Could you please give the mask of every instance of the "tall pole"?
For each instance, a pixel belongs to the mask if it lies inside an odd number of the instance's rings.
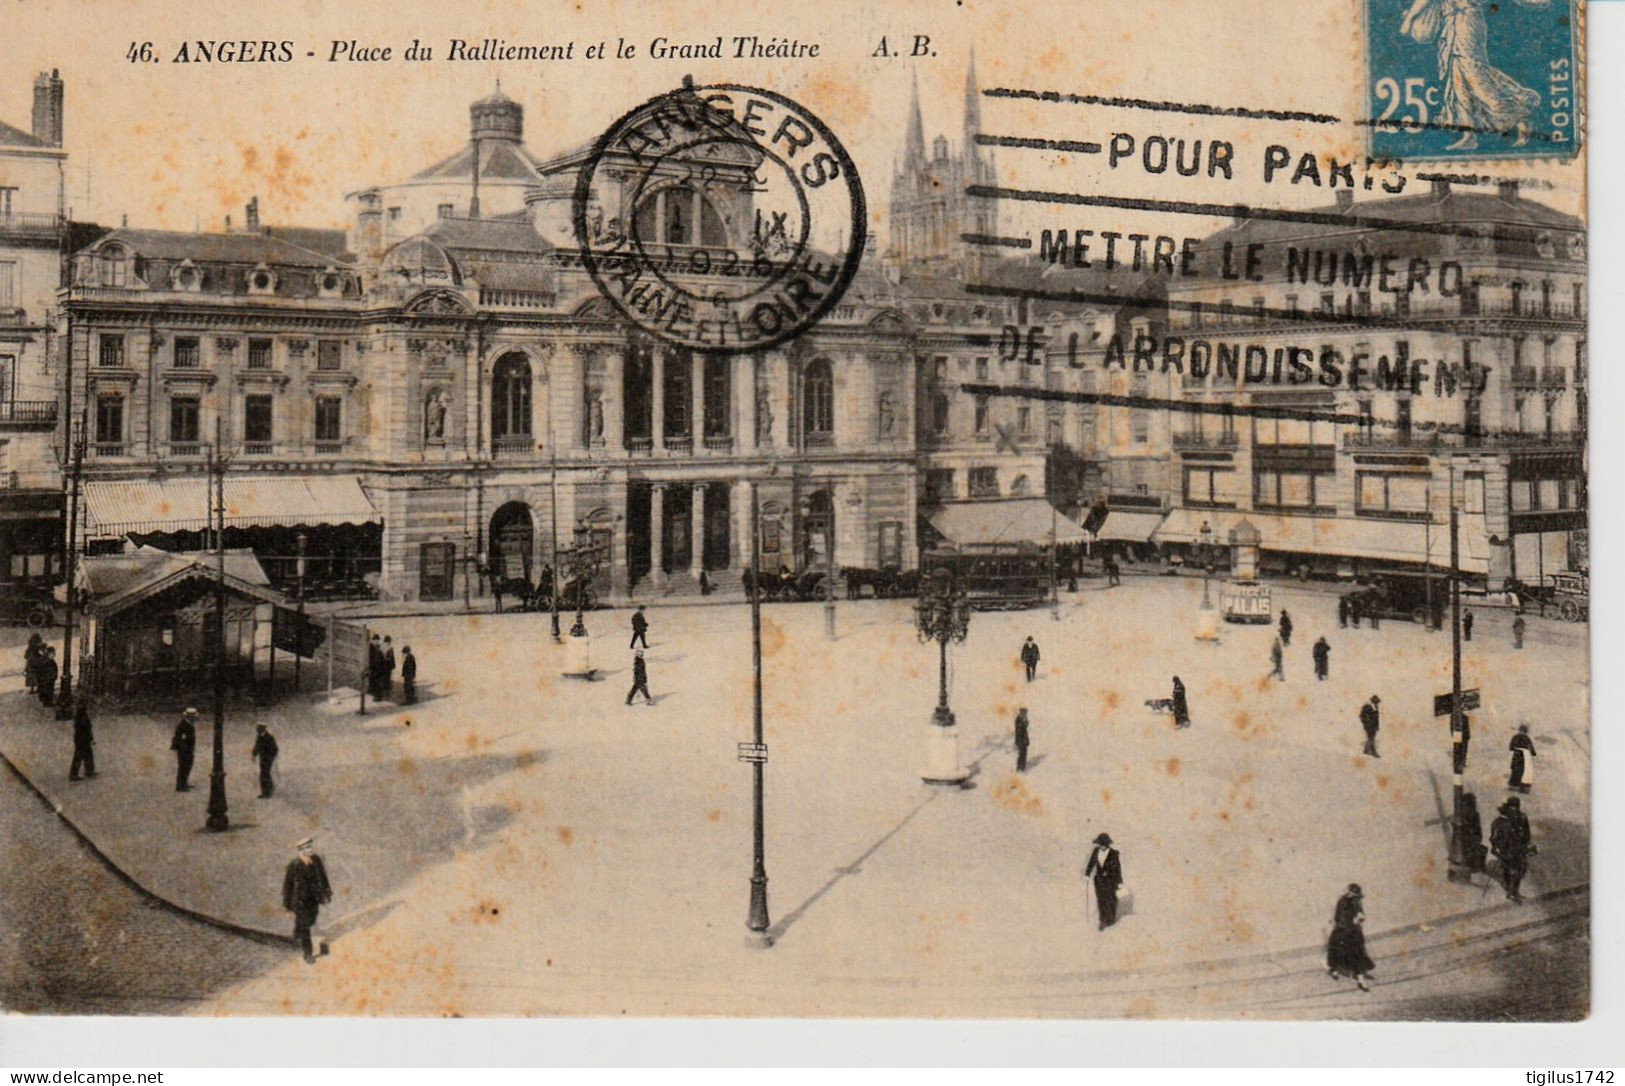
[[[1431,495],[1431,478],[1428,483],[1426,501],[1426,519],[1424,523],[1425,551],[1424,577],[1425,583],[1425,597],[1427,612],[1424,624],[1425,629],[1433,629],[1433,585],[1431,553],[1431,534],[1432,518]]]
[[[1463,726],[1460,605],[1459,546],[1458,512],[1455,505],[1454,466],[1452,462],[1450,480],[1450,589],[1452,632],[1452,682],[1451,727],[1453,733],[1459,733]],[[1453,802],[1447,878],[1453,882],[1470,882],[1470,873],[1463,833],[1462,819],[1464,788],[1464,758],[1458,760],[1455,755],[1454,734],[1452,740]]]
[[[551,454],[550,483],[550,557],[551,635],[556,644],[562,642],[561,631],[559,589],[560,573],[557,544],[558,528],[558,446],[554,429],[552,383],[548,384],[548,425]]]
[[[306,568],[307,534],[300,531],[297,536],[297,555],[296,574],[297,596],[297,624],[295,662],[295,694],[301,691],[301,662],[306,645],[305,630],[305,592],[304,587]]]
[[[834,544],[835,490],[833,480],[829,487],[830,508],[825,523],[826,567],[825,584],[825,623],[827,639],[834,640],[836,636],[834,585],[835,568],[834,561]]]
[[[753,740],[759,749],[764,741],[763,716],[760,586],[761,582],[759,526],[759,482],[751,481],[750,512],[751,576],[750,594],[753,670]],[[764,787],[765,761],[756,761],[752,763],[753,777],[753,863],[748,920],[748,930],[764,934],[770,926],[767,898],[767,876],[765,868]]]
[[[211,489],[218,509],[218,518],[215,522],[216,577],[215,616],[218,627],[213,641],[214,675],[212,758],[206,828],[209,832],[224,832],[229,828],[228,805],[226,796],[223,740],[225,705],[226,627],[225,607],[224,540],[225,507],[223,494],[224,470],[221,454],[222,422],[217,418],[216,435],[210,458]]]
[[[1050,502],[1052,515],[1049,570],[1051,614],[1053,620],[1059,620],[1058,595],[1057,541],[1058,513],[1051,498]]]
[[[78,434],[73,443],[69,520],[64,567],[67,601],[64,623],[63,656],[55,717],[60,721],[73,718],[72,691],[72,640],[74,632],[77,601],[76,584],[76,557],[78,545],[78,509],[82,483],[83,458],[85,450],[87,419],[87,407],[82,406]],[[73,425],[70,419],[69,426],[71,431]]]

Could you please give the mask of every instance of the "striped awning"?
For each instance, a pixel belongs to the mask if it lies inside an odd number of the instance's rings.
[[[318,476],[285,478],[227,477],[224,484],[227,527],[302,526],[376,523],[382,520],[355,476]],[[119,538],[131,533],[194,531],[209,528],[212,505],[208,478],[190,477],[157,480],[91,481],[84,483],[80,513],[83,537],[87,540]]]
[[[1058,512],[1047,500],[1040,498],[1015,498],[943,503],[930,517],[930,525],[951,543],[959,545],[1028,544],[1048,545],[1053,540],[1061,545],[1085,542],[1090,537],[1075,522]]]
[[[1192,543],[1200,541],[1200,523],[1209,522],[1215,542],[1228,542],[1230,529],[1244,518],[1259,531],[1263,550],[1416,563],[1448,568],[1450,560],[1448,527],[1421,521],[1405,521],[1343,516],[1300,516],[1247,513],[1224,513],[1203,509],[1174,509],[1155,534],[1156,543]],[[1483,515],[1465,515],[1459,521],[1458,568],[1469,573],[1486,573],[1489,563],[1489,544]]]

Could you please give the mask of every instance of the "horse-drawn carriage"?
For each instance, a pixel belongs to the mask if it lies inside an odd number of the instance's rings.
[[[802,602],[819,598],[825,575],[823,570],[809,569],[797,574],[785,569],[777,573],[765,571],[761,574],[761,599],[771,601]],[[748,598],[752,591],[753,573],[748,569],[743,572],[743,585]]]
[[[912,597],[918,595],[919,575],[917,570],[885,569],[869,569],[858,567],[843,567],[842,574],[848,599],[855,600],[864,598],[865,592],[875,598],[901,598]]]

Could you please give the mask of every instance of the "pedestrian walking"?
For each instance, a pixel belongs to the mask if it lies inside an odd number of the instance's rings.
[[[53,706],[57,679],[59,671],[54,648],[47,645],[43,647],[42,654],[38,659],[37,686],[36,691],[42,704],[46,706]]]
[[[1120,566],[1115,556],[1109,556],[1104,563],[1108,579],[1108,587],[1121,586],[1121,571]]]
[[[1509,744],[1511,759],[1508,780],[1508,787],[1522,794],[1529,794],[1532,785],[1533,767],[1536,750],[1529,734],[1529,725],[1520,723],[1517,733],[1512,738]]]
[[[1374,601],[1367,615],[1372,629],[1377,631],[1380,627],[1380,606]]]
[[[1291,638],[1294,626],[1289,612],[1283,608],[1280,615],[1278,625],[1280,643],[1285,647],[1290,646]]]
[[[1470,727],[1470,718],[1464,713],[1453,713],[1450,733],[1452,742],[1453,772],[1458,775],[1465,771],[1471,734]]]
[[[1462,618],[1462,636],[1464,641],[1471,641],[1474,622],[1474,616],[1470,609],[1464,608]]]
[[[1030,725],[1027,707],[1021,707],[1015,718],[1014,729],[1016,753],[1016,769],[1018,773],[1025,773],[1027,766],[1027,760],[1030,741]]]
[[[1347,628],[1349,619],[1350,609],[1349,601],[1346,595],[1339,595],[1338,600],[1337,615],[1339,628]]]
[[[1191,722],[1185,686],[1177,675],[1172,678],[1172,691],[1171,696],[1172,710],[1175,721],[1176,730],[1189,727]]]
[[[1336,904],[1327,945],[1327,966],[1329,975],[1335,978],[1352,977],[1362,991],[1370,991],[1368,982],[1374,969],[1374,963],[1367,953],[1363,931],[1363,893],[1359,884],[1351,884]]]
[[[1524,648],[1524,638],[1526,630],[1526,620],[1521,612],[1516,615],[1512,624],[1512,630],[1515,649],[1520,650]]]
[[[1315,643],[1312,649],[1312,653],[1316,678],[1321,682],[1329,677],[1329,663],[1330,645],[1322,635]]]
[[[1351,623],[1354,628],[1360,628],[1363,608],[1360,597],[1356,595],[1349,598],[1349,608]]]
[[[380,637],[375,633],[370,636],[368,647],[367,685],[368,693],[375,701],[379,699],[384,665],[384,660]]]
[[[273,767],[279,752],[278,745],[274,737],[263,723],[256,726],[256,736],[251,753],[251,760],[258,761],[260,793],[259,798],[271,798],[275,790]]]
[[[1092,878],[1098,909],[1098,930],[1104,930],[1117,922],[1119,891],[1123,883],[1120,855],[1112,846],[1112,840],[1108,833],[1101,833],[1094,840],[1095,847],[1084,871],[1085,878]]]
[[[1359,716],[1365,736],[1364,754],[1375,758],[1380,756],[1377,750],[1376,742],[1380,724],[1380,698],[1374,693],[1361,709]]]
[[[494,612],[500,614],[503,610],[503,582],[501,576],[495,569],[488,571],[493,593]]]
[[[635,695],[641,692],[646,700],[646,704],[653,705],[653,699],[648,687],[647,673],[643,650],[639,649],[635,653],[633,664],[633,685],[626,698],[626,704],[631,705]]]
[[[1279,637],[1273,640],[1270,651],[1271,671],[1268,677],[1284,682],[1284,653],[1282,643]]]
[[[649,624],[645,614],[644,606],[638,606],[631,617],[631,626],[632,634],[629,649],[638,648],[641,640],[643,648],[649,648],[646,635]]]
[[[73,754],[69,778],[72,782],[79,780],[82,766],[86,778],[93,778],[97,776],[94,759],[94,739],[92,722],[86,698],[81,694],[75,706],[73,724]]]
[[[1030,634],[1026,639],[1020,651],[1020,658],[1025,670],[1026,681],[1030,682],[1034,680],[1038,664],[1041,657],[1040,650],[1033,638]]]
[[[383,640],[383,669],[380,682],[380,700],[393,700],[393,678],[397,663],[394,647],[390,636],[385,636]]]
[[[403,704],[415,704],[417,700],[415,680],[417,672],[417,662],[410,646],[404,646],[402,650],[401,673],[403,684]]]
[[[1483,842],[1483,829],[1476,798],[1473,793],[1468,793],[1463,796],[1462,810],[1460,817],[1460,831],[1469,871],[1473,873],[1483,873],[1486,869],[1487,848]]]
[[[306,963],[316,962],[312,938],[312,931],[321,907],[332,900],[332,889],[321,857],[315,853],[313,837],[305,837],[296,844],[296,856],[286,867],[283,888],[283,907],[294,915],[294,938],[300,943]],[[321,949],[325,955],[327,948],[324,942]]]
[[[193,766],[196,742],[195,720],[198,714],[197,709],[189,707],[185,710],[175,728],[170,748],[176,755],[176,776],[175,791],[180,792],[190,791],[189,777]]]
[[[1519,797],[1510,797],[1500,806],[1498,816],[1492,824],[1490,834],[1490,848],[1499,863],[1501,880],[1508,900],[1522,903],[1520,889],[1522,880],[1527,872],[1528,858],[1536,853],[1527,816],[1522,812]]]
[[[25,682],[28,692],[37,694],[39,670],[39,661],[44,655],[45,644],[40,634],[36,633],[31,634],[25,649]]]

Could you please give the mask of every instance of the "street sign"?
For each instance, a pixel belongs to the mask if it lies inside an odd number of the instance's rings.
[[[765,744],[747,743],[738,743],[738,761],[764,764],[767,760],[767,748]]]
[[[1480,689],[1474,688],[1461,691],[1461,711],[1477,710],[1480,706]],[[1435,696],[1434,703],[1434,716],[1439,717],[1444,717],[1452,715],[1452,694],[1447,693]]]

